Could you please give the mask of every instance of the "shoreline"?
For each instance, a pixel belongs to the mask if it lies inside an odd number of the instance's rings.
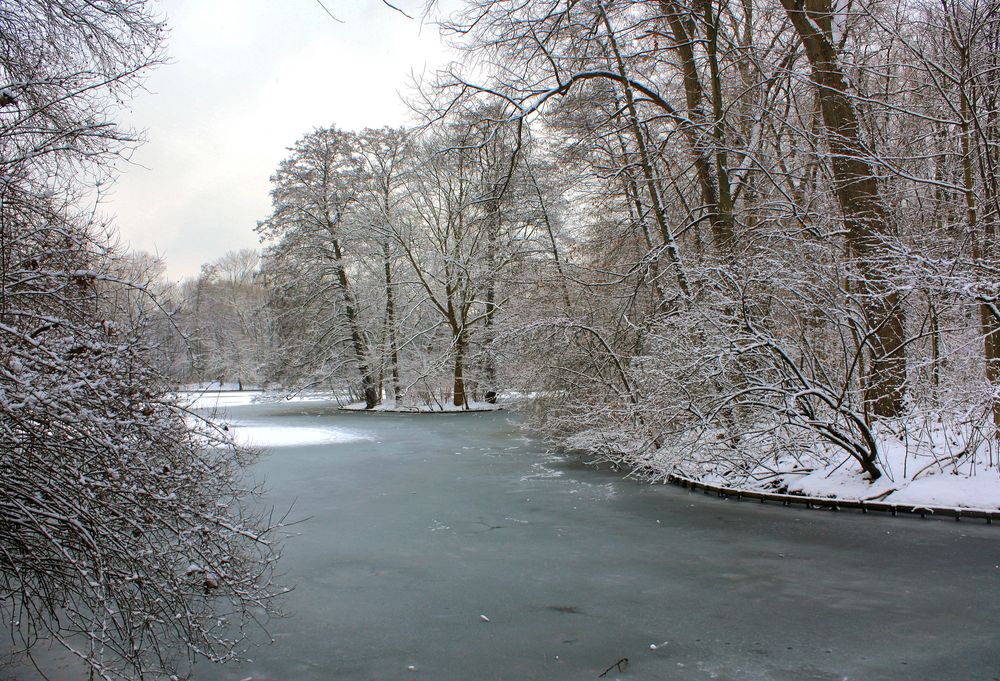
[[[662,484],[670,484],[694,491],[702,491],[706,494],[716,494],[723,499],[734,498],[738,501],[745,499],[758,500],[761,504],[770,501],[780,503],[784,506],[802,505],[811,510],[858,510],[865,514],[871,511],[888,513],[894,517],[901,515],[919,516],[923,520],[929,516],[933,518],[954,518],[957,522],[964,518],[983,519],[992,526],[994,518],[1000,520],[1000,510],[977,508],[939,506],[828,497],[819,497],[803,495],[749,490],[702,482],[672,473],[668,473]]]

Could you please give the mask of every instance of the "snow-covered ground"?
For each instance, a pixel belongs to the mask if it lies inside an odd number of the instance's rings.
[[[328,444],[367,440],[371,439],[369,435],[354,430],[329,426],[313,426],[277,425],[265,421],[232,419],[226,412],[227,408],[245,406],[277,399],[273,393],[269,394],[258,391],[199,391],[178,393],[178,397],[187,408],[207,412],[209,421],[219,428],[225,427],[237,443],[250,447],[272,448]],[[295,401],[313,401],[330,398],[312,395],[302,395]],[[200,418],[191,416],[194,421]]]
[[[871,483],[853,459],[827,451],[829,463],[817,465],[815,469],[804,474],[794,471],[784,473],[779,477],[790,493],[819,497],[858,500],[875,500],[905,505],[967,509],[1000,510],[1000,459],[997,452],[997,443],[985,440],[966,429],[946,429],[942,427],[914,427],[911,423],[909,428],[875,430],[880,452],[879,465],[884,475]]]
[[[239,383],[235,382],[227,382],[211,381],[213,382],[191,383],[182,385],[179,389],[184,392],[229,391],[260,391],[259,387],[246,384],[241,387]]]
[[[191,409],[208,410],[250,405],[260,400],[264,394],[260,391],[186,391],[178,392],[177,395],[183,405]]]
[[[877,500],[904,505],[992,510],[1000,510],[1000,473],[996,468],[981,470],[974,476],[962,475],[946,472],[933,472],[916,479],[898,478],[893,480],[885,476],[871,484],[861,474],[844,466],[830,466],[803,476],[786,476],[789,492],[803,494],[808,496],[858,500]]]
[[[781,477],[790,493],[819,497],[858,500],[875,500],[917,506],[1000,510],[1000,468],[985,466],[973,471],[937,466],[919,471],[900,465],[895,470],[887,469],[881,478],[872,483],[857,468],[852,459],[826,465],[806,474],[787,473]]]
[[[288,393],[278,390],[270,390],[250,389],[238,390],[235,384],[206,383],[185,385],[176,393],[187,408],[202,410],[223,409],[229,407],[245,406],[262,402],[328,402],[342,404],[341,409],[355,411],[365,411],[365,402],[345,403],[348,397],[342,393],[312,390]],[[398,404],[391,400],[386,400],[370,411],[385,412],[417,412],[421,413],[440,412],[490,411],[504,409],[501,405],[485,402],[471,401],[464,407],[456,407],[450,401],[428,404]]]
[[[271,448],[328,444],[367,440],[372,439],[368,434],[350,429],[327,426],[276,426],[263,421],[231,419],[226,412],[227,408],[240,407],[261,403],[285,401],[294,402],[328,402],[338,405],[340,396],[327,392],[303,392],[292,395],[285,395],[279,392],[265,392],[257,390],[218,390],[218,385],[206,386],[184,386],[196,389],[180,391],[177,395],[183,405],[190,409],[208,413],[208,419],[219,427],[225,427],[237,443],[251,447]],[[398,406],[390,401],[378,406],[374,411],[387,412],[434,412],[489,411],[499,409],[495,404],[472,402],[464,409],[448,404],[429,406]],[[364,403],[356,403],[342,407],[351,410],[364,410]]]

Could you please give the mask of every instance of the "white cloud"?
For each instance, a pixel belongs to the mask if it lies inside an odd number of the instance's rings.
[[[268,178],[291,144],[314,127],[332,125],[350,129],[405,124],[408,113],[397,94],[408,86],[410,72],[443,63],[447,59],[434,26],[405,18],[378,0],[323,1],[344,24],[333,21],[315,0],[165,0],[160,4],[172,29],[167,51],[172,63],[151,73],[145,92],[132,103],[131,124],[147,131],[148,143],[139,150],[117,184],[105,208],[117,218],[123,240],[136,249],[164,254],[172,278],[195,275],[200,265],[233,249],[258,245],[252,228],[269,212]]]

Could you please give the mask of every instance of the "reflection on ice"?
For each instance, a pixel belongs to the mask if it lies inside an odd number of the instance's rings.
[[[372,439],[369,435],[345,429],[332,427],[313,427],[279,426],[249,422],[233,422],[228,425],[239,443],[251,446],[272,448],[340,443],[355,441],[368,441]]]

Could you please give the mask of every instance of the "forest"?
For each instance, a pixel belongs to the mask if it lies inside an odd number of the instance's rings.
[[[1000,267],[996,254],[1000,199],[1000,5],[994,0],[465,0],[460,12],[437,21],[458,56],[453,64],[416,82],[409,96],[415,120],[408,127],[347,130],[325,120],[301,134],[271,177],[271,211],[254,226],[262,249],[235,251],[204,265],[199,276],[174,285],[157,259],[118,247],[113,226],[94,209],[139,137],[116,120],[146,70],[163,63],[165,27],[147,3],[121,0],[17,0],[0,5],[0,508],[0,586],[23,648],[52,635],[105,679],[178,671],[167,643],[179,640],[190,657],[229,660],[242,639],[229,626],[273,612],[280,520],[252,504],[260,491],[242,474],[255,456],[217,425],[195,419],[175,395],[179,386],[219,381],[279,395],[321,390],[372,409],[384,404],[468,408],[500,402],[523,411],[526,426],[555,445],[655,482],[673,474],[746,488],[790,490],[790,475],[845,469],[870,486],[872,499],[920,476],[996,476],[1000,414]]]
[[[655,480],[670,471],[746,485],[778,484],[782,472],[845,459],[872,482],[899,456],[965,474],[994,465],[1000,410],[1000,351],[997,259],[1000,22],[996,4],[980,2],[662,2],[474,2],[441,26],[465,58],[422,82],[410,97],[421,120],[411,128],[350,130],[321,126],[301,136],[272,177],[272,212],[256,225],[264,250],[229,253],[166,297],[188,344],[166,353],[176,380],[338,391],[372,408],[382,402],[464,405],[512,394],[530,415],[532,428],[564,446],[628,466]]]

